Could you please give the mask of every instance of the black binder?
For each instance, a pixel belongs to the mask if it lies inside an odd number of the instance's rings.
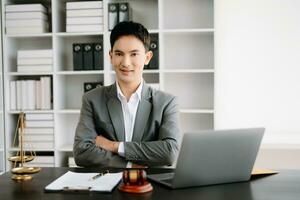
[[[158,34],[152,34],[150,35],[151,37],[150,49],[153,53],[153,56],[148,65],[145,65],[144,69],[159,69],[159,42],[158,44],[159,39]]]
[[[84,82],[84,92],[87,92],[93,89],[103,86],[103,82]]]
[[[93,51],[92,44],[90,43],[86,44],[83,44],[83,70],[93,70]]]
[[[82,44],[75,43],[71,46],[73,46],[73,69],[76,70],[83,70],[83,55]]]
[[[102,41],[98,43],[94,43],[93,46],[93,55],[94,63],[93,61],[94,65],[94,70],[103,70],[103,48]]]
[[[129,3],[120,3],[119,6],[119,20],[117,21],[121,22],[125,21],[129,21]]]
[[[108,29],[111,31],[118,22],[119,20],[119,4],[117,3],[109,3],[108,6]]]

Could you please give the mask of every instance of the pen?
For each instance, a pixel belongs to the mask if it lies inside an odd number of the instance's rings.
[[[110,172],[108,171],[110,170],[106,170],[105,172],[97,174],[98,175],[93,176],[90,180],[90,181],[93,180],[94,180]]]

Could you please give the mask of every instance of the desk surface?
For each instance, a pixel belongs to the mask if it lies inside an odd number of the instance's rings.
[[[166,200],[170,199],[174,200],[181,199],[189,199],[187,200],[198,199],[217,200],[226,199],[235,200],[233,199],[254,200],[269,200],[299,200],[300,196],[300,170],[280,170],[280,173],[276,175],[252,178],[249,182],[236,183],[193,188],[174,190],[169,189],[158,184],[152,183],[154,189],[152,192],[144,194],[129,194],[120,192],[117,188],[111,193],[45,193],[44,190],[45,186],[69,170],[78,172],[91,171],[95,172],[95,169],[54,168],[43,168],[41,172],[35,175],[34,174],[34,179],[28,182],[18,183],[11,180],[11,174],[8,172],[0,176],[0,199],[11,200],[23,199],[34,200],[41,199],[50,200],[57,200],[98,199],[104,200],[109,199],[127,200],[134,199],[148,200],[153,199],[162,199]],[[166,169],[148,169],[148,173],[155,173],[167,171],[171,171]]]

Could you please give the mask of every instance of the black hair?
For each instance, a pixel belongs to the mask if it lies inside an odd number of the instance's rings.
[[[142,42],[144,46],[146,51],[148,51],[150,46],[150,35],[148,31],[142,24],[131,21],[123,21],[125,22],[121,22],[116,25],[111,32],[110,39],[111,49],[112,49],[116,41],[117,40],[122,36],[127,36],[131,35],[136,37],[137,38]]]

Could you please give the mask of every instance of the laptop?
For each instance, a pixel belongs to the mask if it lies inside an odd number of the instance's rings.
[[[251,173],[259,148],[265,129],[263,128],[251,128],[247,129],[223,130],[209,130],[198,132],[190,132],[184,134],[177,162],[177,166],[173,173],[156,174],[148,175],[149,179],[174,189],[180,188],[218,184],[237,182],[247,181],[251,178]]]

